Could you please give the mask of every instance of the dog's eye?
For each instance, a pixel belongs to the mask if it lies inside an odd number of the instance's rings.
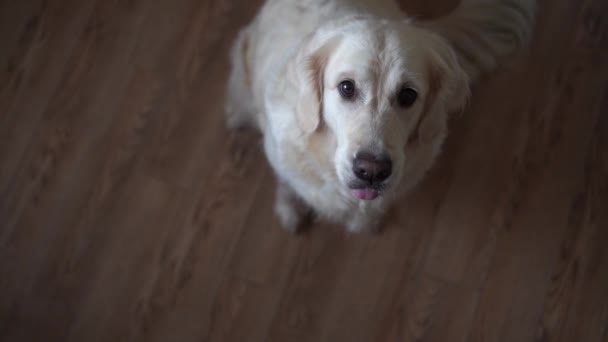
[[[355,94],[356,89],[355,86],[354,82],[350,80],[344,80],[338,85],[338,89],[341,96],[346,99],[352,99],[352,98]]]
[[[402,88],[397,95],[397,99],[399,106],[400,106],[404,108],[408,108],[412,106],[415,102],[417,98],[417,91],[411,88]]]

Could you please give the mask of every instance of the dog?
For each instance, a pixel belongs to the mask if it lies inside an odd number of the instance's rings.
[[[240,31],[231,50],[231,69],[227,85],[226,106],[226,123],[229,128],[252,127],[262,133],[265,154],[277,177],[275,211],[284,229],[296,232],[311,211],[322,219],[345,226],[349,232],[377,231],[387,209],[421,180],[437,158],[447,134],[447,124],[450,114],[460,111],[467,102],[471,84],[526,45],[532,31],[535,3],[531,0],[466,0],[447,16],[428,21],[420,21],[405,14],[394,0],[267,0],[251,23]]]

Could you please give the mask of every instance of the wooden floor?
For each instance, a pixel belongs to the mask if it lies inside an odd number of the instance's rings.
[[[21,0],[0,0],[0,341],[468,341],[608,341],[608,3],[603,0],[541,0],[538,30],[528,52],[476,86],[469,109],[451,122],[451,133],[442,159],[426,181],[394,212],[383,233],[377,236],[348,236],[338,227],[317,225],[303,235],[291,236],[280,229],[271,211],[275,182],[254,134],[227,132],[222,125],[222,98],[227,69],[227,49],[237,30],[255,13],[260,1],[168,0]],[[413,13],[429,14],[450,8],[452,1],[418,1]]]

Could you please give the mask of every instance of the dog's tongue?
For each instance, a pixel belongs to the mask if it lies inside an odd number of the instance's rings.
[[[360,189],[352,190],[352,193],[356,198],[364,200],[373,200],[379,196],[379,192],[375,190],[366,188],[367,189]]]

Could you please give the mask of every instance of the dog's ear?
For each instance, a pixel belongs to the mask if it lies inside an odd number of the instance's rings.
[[[430,142],[435,140],[438,135],[442,135],[446,133],[447,115],[453,112],[462,110],[469,97],[470,91],[468,78],[464,70],[459,63],[456,55],[452,48],[441,38],[437,36],[433,36],[428,39],[427,77],[428,87],[423,109],[415,135],[419,138],[421,142]]]
[[[320,127],[322,121],[324,82],[324,74],[327,63],[331,53],[336,45],[336,39],[324,39],[316,35],[312,35],[303,45],[294,58],[287,66],[287,75],[290,79],[289,84],[295,88],[296,97],[294,105],[295,109],[296,120],[300,128],[307,134],[314,132]]]

